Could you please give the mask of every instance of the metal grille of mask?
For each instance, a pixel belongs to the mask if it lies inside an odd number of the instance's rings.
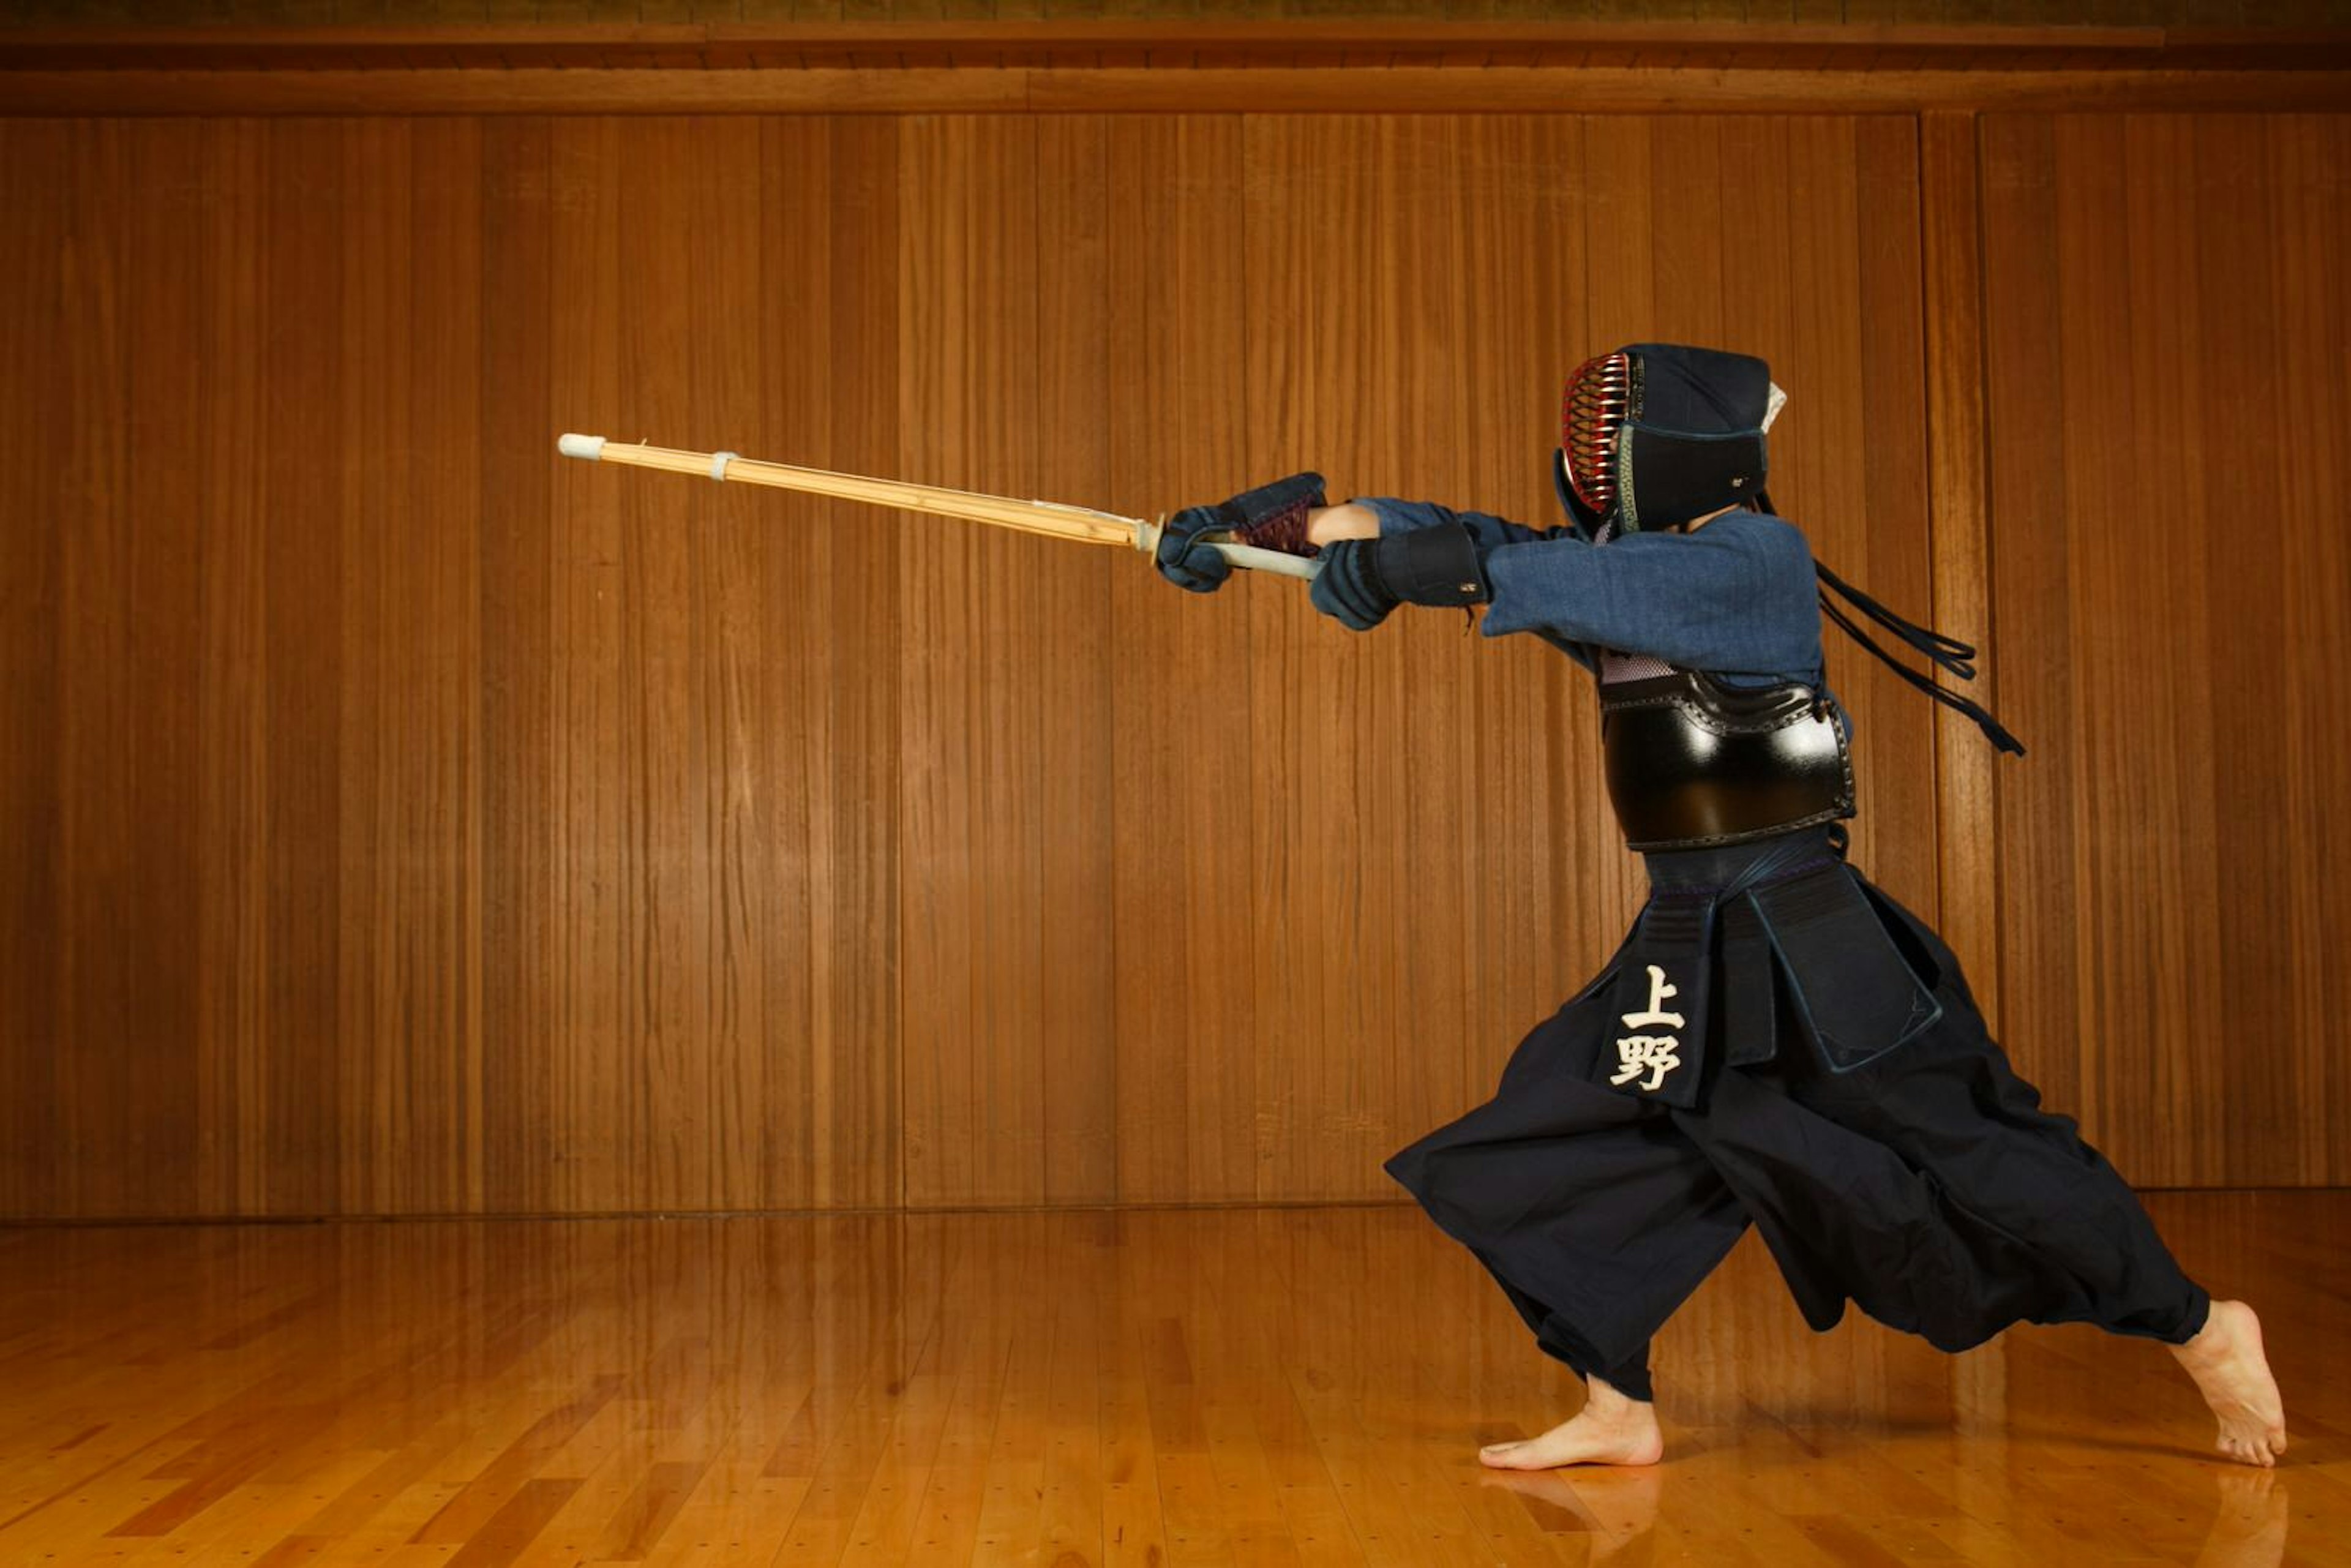
[[[1589,359],[1570,376],[1563,393],[1562,414],[1562,449],[1565,455],[1569,481],[1578,499],[1595,515],[1607,515],[1617,498],[1614,449],[1618,434],[1632,412],[1635,391],[1631,356],[1621,351]]]

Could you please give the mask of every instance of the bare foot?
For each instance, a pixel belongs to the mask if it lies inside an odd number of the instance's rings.
[[[1532,1439],[1488,1445],[1479,1450],[1479,1461],[1489,1469],[1532,1470],[1577,1464],[1644,1466],[1656,1465],[1662,1456],[1662,1437],[1652,1403],[1630,1399],[1597,1378],[1590,1380],[1586,1406],[1575,1416]]]
[[[2238,1462],[2266,1468],[2273,1466],[2288,1447],[2281,1396],[2266,1361],[2259,1322],[2253,1311],[2242,1301],[2213,1301],[2206,1326],[2186,1344],[2170,1347],[2196,1384],[2220,1424],[2216,1448]]]

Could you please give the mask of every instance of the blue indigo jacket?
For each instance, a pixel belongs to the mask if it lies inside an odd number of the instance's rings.
[[[1635,533],[1594,546],[1566,528],[1541,531],[1483,513],[1456,510],[1431,503],[1366,497],[1384,535],[1458,522],[1470,530],[1485,566],[1492,595],[1482,626],[1488,637],[1531,631],[1593,670],[1600,649],[1648,654],[1680,667],[1702,670],[1737,686],[1760,686],[1795,682],[1823,690],[1824,668],[1814,569],[1805,536],[1782,518],[1741,508],[1716,518],[1692,532]]]

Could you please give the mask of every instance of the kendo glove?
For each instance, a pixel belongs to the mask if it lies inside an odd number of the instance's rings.
[[[1308,512],[1325,505],[1322,476],[1305,471],[1243,493],[1214,506],[1189,507],[1172,516],[1163,526],[1154,561],[1164,577],[1190,591],[1206,593],[1221,586],[1231,573],[1231,565],[1208,539],[1211,535],[1229,535],[1232,541],[1311,558],[1317,551],[1307,537]]]
[[[1312,581],[1310,597],[1315,608],[1354,632],[1371,631],[1401,603],[1462,608],[1489,601],[1491,596],[1477,542],[1467,526],[1454,522],[1377,538],[1337,541],[1321,550],[1322,569]]]

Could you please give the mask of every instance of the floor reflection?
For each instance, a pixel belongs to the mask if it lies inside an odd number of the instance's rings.
[[[2151,1207],[2191,1273],[2261,1305],[2299,1440],[2279,1475],[2242,1472],[2210,1458],[2207,1417],[2159,1348],[2074,1329],[2020,1331],[1959,1358],[1856,1320],[1822,1337],[1805,1330],[1760,1247],[1743,1246],[1659,1338],[1655,1359],[1670,1451],[1658,1470],[1518,1476],[1477,1466],[1478,1443],[1558,1421],[1582,1396],[1573,1375],[1541,1356],[1479,1269],[1406,1207],[0,1230],[0,1561],[92,1561],[147,1541],[172,1556],[226,1552],[234,1561],[373,1560],[413,1546],[518,1561],[968,1561],[1017,1548],[1095,1563],[1157,1550],[1165,1560],[1829,1563],[1923,1559],[2086,1566],[2125,1542],[2147,1561],[2274,1567],[2351,1538],[2351,1373],[2341,1313],[2351,1197],[2274,1194],[2158,1197]]]

